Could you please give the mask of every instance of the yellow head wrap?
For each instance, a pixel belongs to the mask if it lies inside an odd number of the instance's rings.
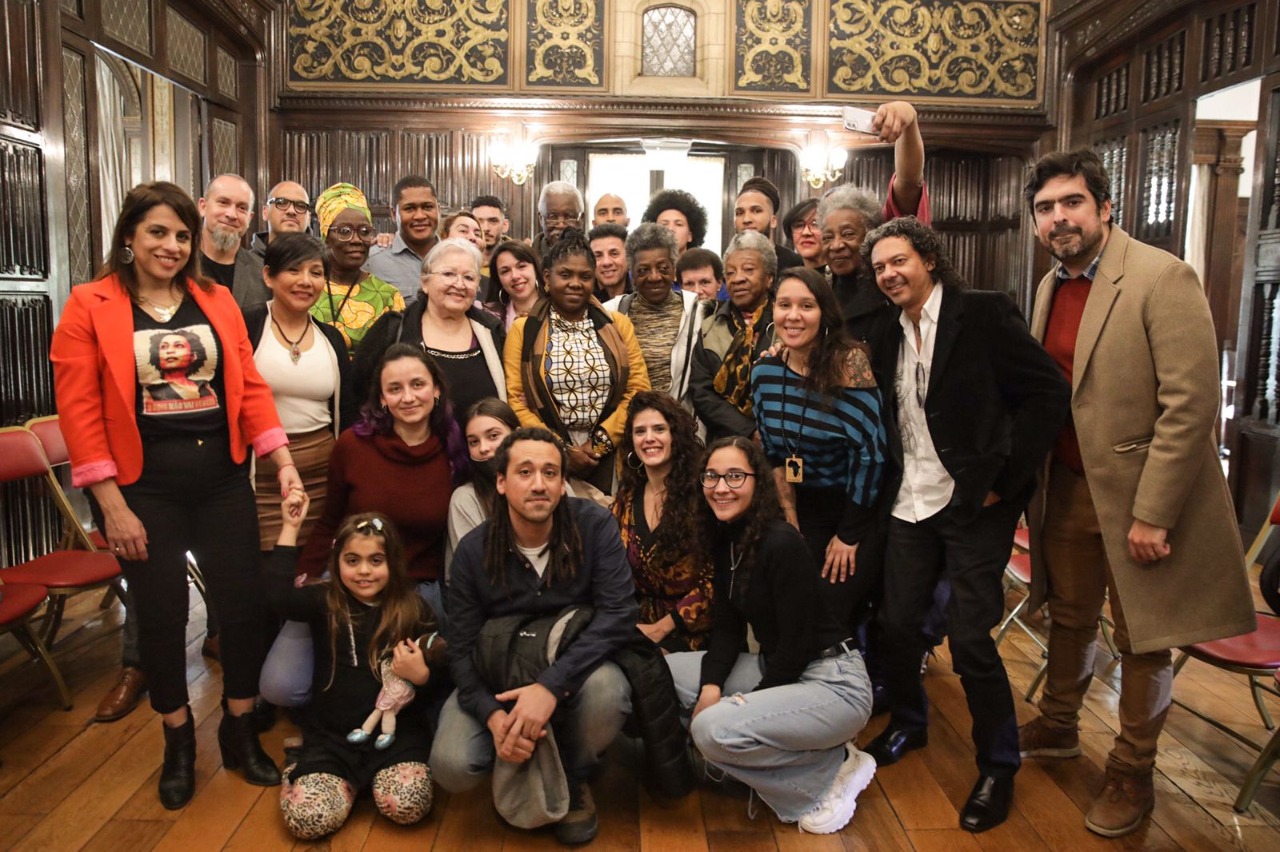
[[[360,211],[371,221],[371,211],[365,196],[361,190],[349,183],[336,183],[325,190],[316,198],[315,210],[319,223],[321,239],[325,239],[332,222],[345,209],[355,209]]]

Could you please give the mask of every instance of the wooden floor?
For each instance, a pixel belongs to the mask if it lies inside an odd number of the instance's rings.
[[[1160,743],[1155,817],[1139,832],[1121,841],[1105,842],[1083,829],[1083,813],[1102,778],[1101,767],[1115,731],[1118,669],[1104,652],[1081,721],[1085,757],[1064,761],[1027,761],[1018,777],[1014,811],[1005,826],[975,837],[958,829],[958,815],[975,775],[963,693],[944,650],[928,669],[927,688],[933,703],[929,746],[878,772],[849,826],[837,836],[811,836],[779,823],[765,807],[749,819],[745,787],[703,781],[696,792],[678,803],[655,800],[637,783],[639,759],[634,744],[618,742],[594,788],[602,825],[595,848],[662,850],[922,850],[1237,849],[1280,850],[1280,773],[1272,772],[1247,815],[1235,815],[1230,805],[1255,754],[1176,706]],[[320,844],[297,844],[286,832],[277,807],[278,790],[252,787],[221,767],[215,740],[219,716],[219,667],[199,657],[204,608],[193,594],[187,668],[198,743],[196,797],[183,811],[165,811],[157,801],[156,786],[162,753],[160,719],[145,703],[125,719],[105,725],[90,721],[98,700],[115,678],[119,655],[121,608],[100,612],[89,595],[77,602],[55,652],[76,698],[70,713],[57,708],[55,691],[43,671],[27,661],[10,636],[0,643],[0,849],[78,850],[330,849],[505,850],[557,848],[551,833],[506,830],[492,808],[487,787],[460,797],[438,793],[433,813],[419,825],[405,829],[380,818],[367,800],[360,803],[342,832]],[[1267,741],[1243,680],[1191,662],[1175,682],[1176,696],[1240,729],[1257,742]],[[1016,631],[1002,648],[1015,689],[1024,691],[1038,664],[1038,649]],[[279,760],[291,728],[283,719],[264,739],[267,750]],[[884,717],[874,720],[859,739],[865,743],[885,725]],[[1034,706],[1017,701],[1020,722],[1034,716]]]

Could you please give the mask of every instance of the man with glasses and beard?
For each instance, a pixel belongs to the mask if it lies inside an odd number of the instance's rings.
[[[229,289],[242,310],[264,304],[271,296],[264,282],[262,258],[240,246],[248,230],[253,214],[254,193],[248,182],[238,175],[225,174],[214,177],[197,204],[203,223],[200,236],[201,272]]]
[[[255,233],[252,240],[250,250],[260,257],[264,256],[267,246],[276,236],[287,233],[307,232],[310,226],[312,209],[308,193],[300,184],[292,181],[283,181],[273,186],[261,211],[267,226],[267,231]]]

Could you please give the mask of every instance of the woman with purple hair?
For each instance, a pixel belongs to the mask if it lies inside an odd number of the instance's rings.
[[[338,438],[330,458],[325,507],[299,559],[299,573],[315,578],[324,572],[335,532],[347,515],[374,511],[389,518],[401,534],[409,577],[417,583],[419,594],[430,604],[443,631],[446,620],[442,597],[449,503],[455,486],[464,481],[469,471],[469,455],[452,410],[442,372],[434,359],[419,347],[395,343],[385,351],[373,374],[369,395],[357,423]],[[265,665],[261,686],[268,701],[290,707],[304,703],[311,684],[298,684],[298,668],[304,663],[294,654],[299,646],[287,625]],[[287,642],[291,650],[280,647]]]

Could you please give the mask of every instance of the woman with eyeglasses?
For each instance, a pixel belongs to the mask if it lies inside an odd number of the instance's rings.
[[[370,209],[363,193],[350,183],[337,183],[320,193],[315,205],[321,236],[328,251],[328,276],[323,291],[310,311],[315,318],[338,329],[353,357],[366,333],[385,312],[405,310],[404,299],[395,286],[362,269],[368,260],[370,247],[376,239],[377,231],[372,222]]]
[[[367,334],[355,362],[355,382],[358,394],[366,392],[371,383],[374,368],[388,347],[396,343],[404,343],[420,348],[434,359],[449,390],[454,416],[461,416],[475,401],[488,397],[506,398],[506,384],[502,357],[505,335],[501,322],[475,304],[482,262],[480,250],[466,239],[450,238],[438,242],[427,255],[422,268],[422,291],[403,313],[393,312],[382,317]]]
[[[826,270],[826,256],[821,237],[821,229],[818,225],[817,214],[818,199],[812,198],[801,202],[789,210],[782,221],[782,228],[788,240],[788,244],[802,258],[805,267],[823,272]]]
[[[848,340],[830,283],[816,270],[799,267],[783,271],[773,304],[773,322],[781,345],[778,354],[765,355],[752,370],[753,409],[763,449],[772,466],[786,519],[802,533],[825,585],[824,594],[849,635],[854,635],[866,619],[881,574],[875,508],[887,455],[880,397],[866,348]]]
[[[784,823],[798,823],[803,832],[823,834],[838,831],[852,819],[857,797],[874,776],[875,761],[849,743],[867,723],[871,708],[871,688],[859,650],[824,604],[817,573],[800,534],[784,520],[772,472],[762,450],[746,437],[728,437],[710,444],[699,471],[704,499],[697,512],[697,550],[715,565],[710,632],[705,650],[667,655],[681,706],[691,714],[690,732],[695,745],[710,764],[751,787]],[[759,644],[759,654],[745,652],[749,628]]]

